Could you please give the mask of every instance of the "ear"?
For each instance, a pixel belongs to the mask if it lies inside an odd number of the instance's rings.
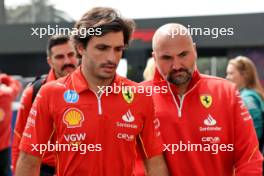
[[[47,56],[47,62],[52,69],[52,63],[50,55],[48,58]]]
[[[195,53],[195,57],[197,60],[197,54],[196,43],[193,43],[193,48]]]
[[[156,59],[154,51],[152,51],[152,58],[153,56],[155,63],[156,61]]]
[[[82,56],[85,49],[84,48],[82,45],[83,44],[77,44],[76,49],[81,56]]]

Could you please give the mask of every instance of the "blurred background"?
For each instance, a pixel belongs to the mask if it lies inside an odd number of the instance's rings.
[[[124,17],[136,19],[137,27],[131,47],[124,52],[123,58],[126,59],[127,66],[123,67],[127,70],[127,77],[136,81],[141,81],[144,68],[147,60],[151,55],[151,39],[156,28],[168,22],[178,22],[193,28],[209,29],[218,28],[233,28],[233,35],[219,35],[216,39],[209,35],[193,35],[195,41],[197,45],[199,58],[198,63],[199,70],[203,73],[225,77],[225,70],[228,59],[238,55],[245,55],[249,57],[256,63],[259,71],[264,67],[264,26],[264,1],[259,0],[245,1],[230,0],[214,1],[207,0],[195,1],[174,1],[170,0],[156,1],[152,2],[139,0],[130,1],[112,0],[99,0],[95,1],[76,0],[72,1],[52,0],[0,0],[0,71],[21,77],[21,81],[28,81],[27,77],[32,77],[47,73],[48,69],[45,51],[46,43],[49,36],[46,35],[41,38],[32,34],[31,28],[52,26],[61,28],[65,27],[72,28],[74,24],[75,20],[79,19],[84,12],[93,7],[98,6],[107,6],[115,8],[119,10]],[[264,78],[264,72],[259,72],[260,76],[263,81]]]

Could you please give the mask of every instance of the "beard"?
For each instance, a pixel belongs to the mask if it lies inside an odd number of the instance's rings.
[[[177,70],[173,70],[168,74],[167,81],[169,81],[171,83],[177,85],[175,86],[179,86],[187,83],[192,79],[192,74],[190,70],[183,68],[181,68]]]

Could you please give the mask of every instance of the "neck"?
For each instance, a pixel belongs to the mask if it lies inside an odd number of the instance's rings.
[[[178,93],[180,96],[184,95],[187,91],[188,85],[189,83],[179,86],[177,86],[177,89]]]
[[[93,76],[84,69],[82,69],[82,72],[85,78],[89,84],[89,88],[93,91],[96,92],[100,92],[98,91],[102,89],[99,88],[110,85],[113,81],[114,78],[104,79],[99,79]]]

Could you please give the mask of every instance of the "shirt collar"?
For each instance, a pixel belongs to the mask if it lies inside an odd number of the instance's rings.
[[[74,90],[78,92],[76,93],[79,93],[86,90],[90,90],[89,88],[89,84],[87,80],[85,78],[81,70],[81,66],[79,66],[71,75],[70,74],[71,78],[73,85]],[[121,86],[121,77],[117,74],[116,73],[113,81],[110,86],[117,86],[117,85]]]
[[[50,70],[47,76],[46,80],[47,82],[51,81],[56,80],[56,77],[53,69],[50,69]]]

